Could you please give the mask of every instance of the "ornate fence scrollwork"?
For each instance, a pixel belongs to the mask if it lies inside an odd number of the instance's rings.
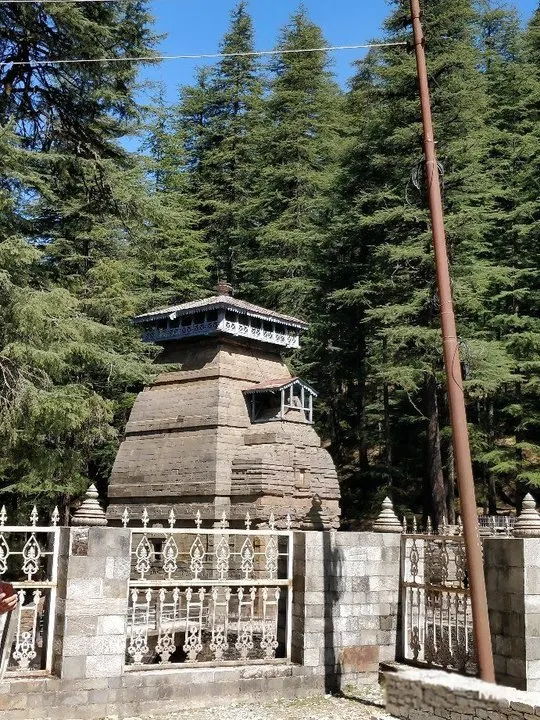
[[[16,629],[7,668],[7,673],[39,674],[51,672],[56,604],[59,539],[59,514],[56,508],[50,517],[51,526],[40,526],[38,513],[35,506],[31,512],[28,525],[8,525],[7,510],[3,506],[0,512],[0,579],[12,584],[17,593],[19,602],[15,612]]]
[[[455,670],[468,674],[476,674],[476,663],[472,625],[472,619],[464,541],[457,527],[455,536],[450,534],[447,528],[443,528],[443,534],[420,533],[413,526],[413,533],[402,535],[402,604],[403,660]]]
[[[244,529],[232,529],[224,516],[217,527],[203,528],[200,513],[195,517],[195,528],[176,528],[174,513],[170,513],[168,527],[148,527],[149,517],[143,513],[141,528],[131,527],[131,570],[126,661],[134,669],[145,665],[166,666],[173,664],[239,664],[290,660],[291,647],[293,533],[290,528],[278,529],[272,515],[266,528],[254,528],[248,513]],[[124,526],[130,525],[129,514],[123,513]]]

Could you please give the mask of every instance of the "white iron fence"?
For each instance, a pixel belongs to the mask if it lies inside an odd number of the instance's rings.
[[[56,605],[59,542],[58,509],[53,512],[50,526],[40,526],[38,514],[35,506],[30,516],[30,525],[7,525],[7,512],[3,506],[0,512],[0,579],[12,584],[18,595],[19,603],[14,613],[16,628],[7,667],[8,674],[19,673],[41,674],[51,672]]]
[[[203,528],[199,512],[193,529],[175,528],[175,518],[171,510],[168,528],[148,527],[149,519],[145,510],[140,528],[131,528],[131,570],[126,661],[133,668],[149,665],[169,666],[173,664],[240,664],[290,660],[291,645],[293,534],[290,529],[278,530],[271,515],[266,529],[252,529],[248,514],[243,529],[231,529],[224,517],[216,528]],[[124,526],[128,525],[129,517],[124,513]]]
[[[514,525],[517,518],[513,515],[501,515],[499,516],[479,516],[480,535],[484,536],[512,536]]]

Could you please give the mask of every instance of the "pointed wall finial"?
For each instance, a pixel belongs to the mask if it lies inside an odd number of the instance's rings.
[[[536,508],[536,503],[531,494],[527,494],[523,500],[522,511],[518,518],[516,519],[514,527],[514,537],[540,537],[540,515]]]
[[[71,521],[71,525],[76,526],[102,526],[107,525],[107,519],[103,510],[98,500],[98,491],[94,484],[91,484],[86,493],[84,500],[79,508],[72,517]]]
[[[392,503],[389,497],[387,495],[382,504],[382,510],[374,524],[372,530],[376,532],[393,533],[402,533],[403,529],[401,524],[394,511]]]
[[[219,281],[216,286],[215,289],[218,295],[233,296],[233,286],[225,281]]]

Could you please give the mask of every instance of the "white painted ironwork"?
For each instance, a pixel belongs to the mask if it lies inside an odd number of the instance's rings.
[[[171,340],[189,336],[204,335],[217,331],[219,323],[216,321],[208,321],[201,323],[195,323],[183,326],[161,327],[154,325],[150,327],[143,332],[143,340],[150,342],[159,342],[165,340]]]
[[[429,525],[426,533],[402,534],[402,645],[403,659],[411,662],[452,669],[468,674],[476,672],[476,665],[472,627],[472,619],[464,540],[460,534],[433,534]]]
[[[144,508],[142,513],[142,517],[141,519],[143,527],[147,527],[149,521],[149,517],[148,513],[147,508]]]
[[[290,348],[299,348],[299,331],[292,328],[284,332],[276,332],[276,324],[272,323],[272,330],[263,330],[259,327],[249,324],[242,323],[238,320],[207,320],[200,323],[194,323],[183,325],[174,322],[162,327],[157,323],[149,325],[143,332],[143,339],[148,342],[158,342],[179,339],[185,337],[214,334],[219,331],[236,336],[246,337],[254,339],[263,339],[272,343]]]
[[[131,529],[131,572],[128,617],[127,657],[129,667],[136,668],[146,664],[167,667],[174,663],[237,664],[290,660],[292,611],[293,534],[291,530],[277,530],[272,516],[266,528],[253,528],[248,514],[242,529],[231,528],[225,516],[213,528],[204,528],[201,516],[197,512],[194,528],[150,527],[146,517],[142,527]]]
[[[7,674],[42,674],[51,672],[56,605],[59,544],[59,513],[56,507],[52,514],[49,526],[40,526],[37,508],[33,508],[27,525],[9,525],[6,510],[3,506],[0,515],[0,579],[11,583],[18,595],[19,603],[13,613],[13,622],[15,630],[7,667]]]
[[[498,535],[505,536],[511,536],[513,533],[513,528],[516,520],[515,516],[503,515],[499,516],[480,516],[479,518],[480,532],[484,535],[489,535],[494,536]]]
[[[489,516],[485,515],[478,518],[481,537],[512,537],[516,520],[515,515],[507,515]],[[454,525],[450,525],[444,517],[438,532],[441,535],[461,536],[463,532],[461,517],[458,517]],[[410,521],[407,517],[403,517],[402,524],[404,533],[412,532],[414,534],[419,533],[418,524],[415,515]],[[425,534],[433,534],[432,521],[428,519],[425,530]]]

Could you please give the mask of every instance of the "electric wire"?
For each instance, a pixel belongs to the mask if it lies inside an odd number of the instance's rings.
[[[26,60],[4,61],[0,62],[0,67],[29,65],[33,67],[51,65],[84,64],[154,61],[186,59],[219,59],[239,57],[266,56],[336,51],[397,46],[406,46],[407,42],[394,42],[392,43],[382,43],[347,45],[326,46],[310,48],[286,49],[224,53],[212,53],[190,54],[130,56],[95,58],[65,59]]]
[[[0,5],[19,4],[37,4],[38,2],[41,4],[71,4],[94,3],[120,3],[118,4],[134,3],[139,0],[0,0]]]
[[[38,2],[41,4],[69,4],[92,3],[113,3],[117,2],[122,3],[129,3],[138,1],[136,0],[1,0],[0,5],[25,4],[35,4]]]

